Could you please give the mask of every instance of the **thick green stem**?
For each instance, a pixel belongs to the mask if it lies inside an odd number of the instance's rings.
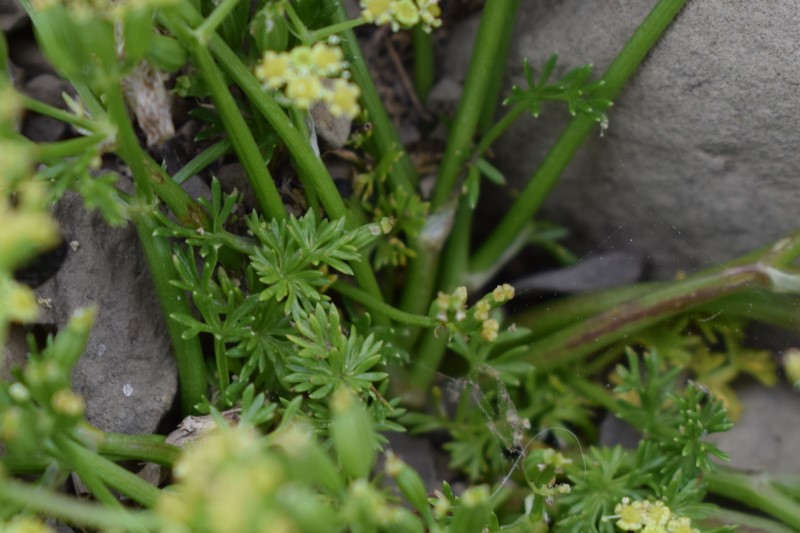
[[[127,531],[156,531],[162,523],[150,512],[119,510],[85,502],[56,493],[49,490],[12,479],[3,479],[0,483],[0,500],[55,518],[71,523],[109,531],[123,529]]]
[[[452,195],[463,164],[469,156],[469,150],[491,82],[491,76],[487,76],[487,72],[492,72],[494,66],[498,61],[503,34],[508,32],[513,26],[518,0],[488,0],[483,10],[480,25],[474,46],[463,92],[451,127],[447,145],[438,174],[431,201],[434,210],[444,204]]]
[[[152,212],[147,212],[144,206],[145,211],[134,211],[132,215],[142,247],[149,264],[152,278],[158,295],[177,362],[182,412],[186,415],[194,413],[194,407],[202,398],[206,391],[205,369],[201,347],[197,336],[187,339],[182,338],[183,326],[169,317],[176,314],[192,314],[185,293],[170,283],[172,279],[178,279],[172,260],[172,254],[169,243],[166,239],[153,237],[153,233],[158,226]]]
[[[435,54],[432,37],[430,33],[423,30],[421,26],[417,26],[413,29],[414,49],[414,84],[417,95],[420,101],[424,104],[433,85],[435,80],[435,66],[434,62]]]
[[[180,449],[175,446],[165,443],[165,436],[148,434],[142,435],[131,435],[107,432],[101,431],[89,425],[85,424],[76,428],[75,435],[80,441],[92,443],[100,454],[113,457],[117,460],[133,460],[151,462],[164,466],[171,467],[180,455]]]
[[[74,441],[62,435],[54,437],[53,441],[65,463],[78,475],[83,483],[100,503],[110,508],[122,508],[121,504],[110,491],[98,470],[98,460],[100,456],[90,452]],[[115,468],[122,468],[115,464],[111,463]]]
[[[393,167],[389,174],[389,179],[393,189],[400,188],[411,194],[419,180],[411,160],[406,152],[398,134],[381,101],[354,32],[349,29],[341,32],[343,50],[350,65],[350,69],[353,79],[361,89],[361,105],[367,110],[370,122],[373,124],[372,137],[377,150],[377,160],[382,160],[388,154],[395,152],[400,152],[401,156],[399,160]],[[334,17],[335,23],[345,23],[348,19],[343,7],[340,2]]]
[[[153,204],[153,187],[146,168],[144,154],[140,146],[127,111],[120,85],[116,82],[111,84],[106,94],[109,117],[117,128],[121,155],[130,169],[136,186],[136,195],[148,204]]]
[[[208,215],[203,209],[187,192],[171,179],[164,169],[146,154],[144,154],[145,162],[155,194],[170,210],[182,225],[193,229],[208,227]]]
[[[503,86],[504,76],[506,72],[509,54],[513,40],[514,34],[514,23],[501,33],[498,48],[497,60],[492,64],[492,70],[485,74],[489,77],[489,84],[486,90],[486,96],[484,100],[478,125],[480,130],[484,132],[488,131],[492,126],[498,105],[500,93]],[[515,12],[518,6],[519,0],[510,0],[514,5],[509,8]]]
[[[462,199],[457,211],[453,229],[446,247],[441,270],[439,285],[443,291],[450,292],[462,283],[465,277],[468,262],[473,212],[466,201]],[[445,334],[437,335],[436,330],[424,332],[411,369],[411,377],[409,381],[421,396],[430,387],[446,349],[447,339]]]
[[[750,475],[727,470],[705,473],[704,478],[709,484],[709,490],[714,493],[743,503],[749,507],[763,511],[782,521],[796,530],[800,530],[800,503],[784,494],[767,481],[763,480],[757,475]]]
[[[512,243],[538,210],[547,195],[576,152],[596,125],[594,119],[585,115],[578,115],[569,124],[511,208],[491,235],[476,253],[472,261],[471,270],[477,272],[490,269]],[[684,5],[687,0],[660,0],[634,34],[603,76],[605,84],[595,93],[598,98],[613,100],[618,95],[629,78]]]
[[[85,464],[89,466],[95,475],[110,487],[124,494],[133,500],[147,507],[154,507],[162,491],[128,470],[70,440],[71,452]]]
[[[163,19],[168,28],[176,35],[192,56],[196,65],[209,86],[213,101],[234,149],[248,177],[262,212],[269,218],[281,219],[286,217],[286,211],[279,193],[263,159],[256,142],[227,86],[219,68],[211,56],[204,43],[199,42],[195,34],[184,24],[175,18],[164,15]],[[215,34],[207,38],[212,41],[222,39]]]
[[[548,368],[569,364],[653,324],[724,296],[752,287],[776,288],[776,280],[780,280],[780,274],[776,276],[769,267],[759,264],[738,267],[733,267],[719,273],[696,277],[667,285],[657,290],[623,302],[596,316],[563,328],[548,335],[532,341],[531,350],[526,356],[519,356],[529,360],[540,368]]]

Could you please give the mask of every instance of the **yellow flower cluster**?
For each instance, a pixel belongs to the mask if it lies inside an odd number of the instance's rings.
[[[460,327],[470,331],[479,326],[481,337],[490,343],[497,339],[500,326],[499,322],[490,316],[491,311],[514,297],[514,288],[510,285],[505,284],[496,287],[493,291],[482,298],[470,309],[471,313],[466,309],[467,297],[467,288],[459,287],[451,294],[439,292],[435,302],[436,319],[447,324],[451,318],[457,323],[467,321]]]
[[[344,60],[344,54],[338,45],[319,42],[311,46],[300,45],[287,52],[266,51],[260,63],[255,68],[254,72],[264,88],[270,90],[283,89],[286,96],[296,106],[301,109],[307,109],[320,102],[325,104],[332,115],[355,118],[360,111],[358,100],[360,93],[359,87],[347,80],[347,64]]]
[[[380,25],[389,24],[394,32],[402,28],[407,29],[420,24],[425,32],[429,32],[434,28],[441,27],[439,0],[360,0],[360,7],[362,8],[361,17],[368,22]]]
[[[644,533],[700,533],[697,529],[692,527],[690,519],[686,517],[682,517],[672,512],[670,508],[661,501],[652,502],[648,501],[632,501],[626,496],[615,508],[616,515],[608,518],[617,518],[616,527],[624,531],[640,531]]]

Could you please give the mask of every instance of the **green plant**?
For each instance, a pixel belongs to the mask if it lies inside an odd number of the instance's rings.
[[[423,198],[416,170],[379,98],[352,29],[371,24],[414,30],[416,90],[424,95],[433,80],[428,33],[441,24],[438,0],[361,0],[361,17],[349,20],[338,0],[274,0],[258,2],[189,0],[103,3],[22,0],[36,28],[41,49],[79,94],[66,112],[17,93],[5,69],[0,72],[0,227],[0,339],[12,322],[31,322],[37,313],[34,293],[13,280],[13,270],[57,241],[57,228],[46,209],[67,190],[75,190],[111,224],[135,224],[164,314],[178,367],[183,415],[211,415],[217,429],[183,450],[159,436],[106,434],[86,423],[82,399],[71,388],[69,375],[85,346],[95,309],[77,310],[69,325],[31,353],[28,363],[0,386],[0,522],[7,531],[43,529],[38,514],[101,530],[150,531],[616,531],[723,531],[716,522],[732,515],[704,502],[707,492],[746,502],[771,516],[769,527],[800,528],[797,479],[763,479],[765,497],[753,498],[750,475],[718,468],[709,458],[726,456],[704,438],[731,426],[719,397],[736,406],[728,384],[739,371],[770,381],[775,374],[763,355],[742,346],[741,325],[755,316],[748,300],[758,290],[770,309],[759,318],[793,328],[800,279],[791,264],[800,251],[798,233],[731,263],[674,282],[645,284],[574,298],[508,316],[511,285],[485,286],[522,247],[532,243],[569,259],[550,226],[533,218],[546,195],[589,133],[606,125],[613,100],[686,0],[660,0],[603,76],[593,81],[591,66],[580,66],[553,82],[556,57],[546,60],[538,74],[524,62],[526,87],[515,87],[505,101],[508,111],[495,122],[502,67],[518,0],[487,0],[464,88],[430,198]],[[489,149],[513,122],[551,104],[565,103],[572,121],[499,225],[473,253],[471,231],[482,179],[504,184],[503,174],[488,160]],[[175,94],[213,104],[192,110],[211,145],[170,176],[136,138],[135,122],[156,143],[166,127],[124,97],[131,76],[145,76],[158,89],[157,71],[178,73]],[[352,140],[347,157],[357,178],[353,197],[343,198],[317,151],[312,109],[317,104],[342,120],[369,121],[373,129]],[[444,449],[470,485],[460,491],[443,479],[434,490],[387,446],[390,432],[446,433]],[[226,155],[236,157],[246,173],[258,207],[243,215],[237,192],[226,194],[215,177],[209,200],[193,201],[179,184]],[[69,140],[36,144],[13,128],[24,108],[72,124],[81,135]],[[635,450],[580,445],[596,442],[598,411],[613,413],[643,433]],[[289,157],[303,192],[304,215],[289,214],[273,177]],[[118,464],[131,458],[171,468],[173,484],[164,488],[148,483]],[[113,155],[130,168],[136,186],[133,195],[119,191],[115,172],[97,172],[100,157]],[[96,501],[87,503],[57,492],[71,472],[77,474]],[[625,354],[628,360],[612,374],[619,386],[610,392],[592,381]],[[724,323],[702,321],[722,301],[732,318]],[[764,521],[743,512],[734,521],[746,525]],[[1,40],[0,67],[5,68],[7,48]],[[232,426],[224,413],[239,414]]]

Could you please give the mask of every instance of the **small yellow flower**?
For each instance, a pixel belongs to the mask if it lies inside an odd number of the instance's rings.
[[[499,323],[493,319],[489,319],[482,322],[481,337],[487,341],[492,342],[496,340],[499,329]]]
[[[286,90],[286,95],[300,109],[307,109],[324,95],[324,90],[319,78],[312,76],[298,76],[289,80]]]
[[[68,416],[74,416],[74,417],[82,415],[85,409],[85,404],[82,398],[69,389],[61,389],[54,394],[51,399],[51,405],[55,411]]]
[[[502,285],[497,287],[493,290],[492,295],[493,298],[496,303],[502,303],[506,302],[510,300],[514,297],[515,293],[514,289],[511,285],[507,284]]]
[[[368,22],[380,25],[386,24],[392,22],[391,0],[361,0],[360,5],[362,9],[361,16]]]
[[[482,299],[475,304],[475,308],[474,315],[477,320],[484,321],[489,318],[489,312],[491,309],[491,305],[488,300]]]
[[[393,30],[397,30],[396,25],[405,28],[410,28],[417,24],[420,20],[420,14],[416,5],[410,0],[396,0],[391,3],[391,11],[394,17]]]
[[[315,64],[314,55],[310,47],[303,45],[293,48],[289,53],[290,62],[293,69],[300,75],[308,75],[315,72]]]
[[[417,4],[420,18],[422,22],[422,27],[425,32],[430,32],[433,28],[437,28],[441,26],[442,22],[440,18],[441,13],[441,9],[438,4],[439,0],[417,0]]]
[[[325,92],[324,98],[330,112],[333,116],[344,116],[352,119],[356,117],[360,111],[358,100],[360,93],[359,87],[342,79],[338,79],[334,81],[331,89]]]
[[[311,56],[311,60],[316,71],[323,76],[333,76],[339,74],[346,66],[343,53],[340,47],[336,46],[330,46],[322,42],[316,42],[310,50]]]
[[[675,518],[669,522],[667,526],[667,530],[671,533],[699,533],[699,530],[695,528],[692,528],[690,519],[686,517],[682,517],[678,518]]]
[[[656,524],[661,526],[666,525],[669,520],[671,516],[671,512],[670,508],[665,505],[662,501],[656,501],[651,508],[649,513],[649,517],[650,521]]]
[[[255,75],[267,89],[275,89],[281,87],[289,80],[292,75],[291,64],[287,54],[279,53],[272,51],[265,52],[262,61],[255,67]]]
[[[624,497],[621,503],[615,507],[615,512],[619,518],[615,525],[620,529],[626,531],[636,531],[642,528],[642,523],[645,518],[645,514],[642,508],[642,502],[638,501],[631,503],[629,497]]]

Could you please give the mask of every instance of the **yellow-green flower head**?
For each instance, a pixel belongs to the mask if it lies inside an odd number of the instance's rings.
[[[323,42],[316,42],[310,50],[310,56],[313,70],[321,76],[335,76],[341,73],[347,66],[344,60],[344,55],[340,47],[329,45]]]
[[[487,341],[492,342],[496,340],[499,329],[499,324],[496,320],[492,319],[484,320],[481,327],[481,337]]]
[[[276,89],[282,87],[293,76],[293,72],[288,54],[270,51],[264,53],[262,61],[257,65],[254,72],[256,77],[266,89]]]
[[[358,102],[360,91],[357,86],[342,79],[335,80],[331,88],[325,92],[324,99],[331,114],[335,116],[344,116],[352,119],[359,115],[360,109]]]
[[[391,23],[393,19],[393,14],[391,8],[392,0],[360,0],[360,6],[362,9],[361,15],[367,22],[376,24],[377,25],[382,25]]]
[[[420,22],[420,14],[417,5],[411,0],[396,0],[391,3],[391,11],[393,16],[392,27],[393,31],[397,31],[399,27],[406,28],[410,28]]]
[[[306,110],[322,98],[325,94],[322,84],[318,78],[311,75],[294,77],[287,82],[286,95],[298,108]]]
[[[62,389],[54,393],[51,399],[51,404],[55,412],[72,417],[78,417],[82,415],[85,409],[85,403],[83,399],[72,391],[68,389]]]
[[[621,502],[615,508],[615,512],[619,519],[616,523],[617,528],[626,531],[635,531],[641,529],[646,515],[641,501],[637,501],[631,502],[629,497],[624,497]]]
[[[508,284],[504,284],[495,288],[492,293],[493,298],[496,303],[502,303],[506,302],[510,300],[514,297],[515,293],[514,288]]]
[[[438,4],[440,0],[417,0],[417,4],[419,12],[419,18],[421,19],[423,30],[426,32],[430,32],[433,28],[437,28],[441,26],[442,22],[440,18],[441,13],[441,9]]]
[[[316,72],[314,59],[314,55],[310,47],[304,45],[300,45],[292,49],[289,53],[290,62],[292,70],[298,75],[302,76],[311,74]]]
[[[482,299],[476,303],[474,309],[474,316],[477,320],[482,321],[486,321],[489,317],[489,313],[491,310],[491,305],[488,300]]]

